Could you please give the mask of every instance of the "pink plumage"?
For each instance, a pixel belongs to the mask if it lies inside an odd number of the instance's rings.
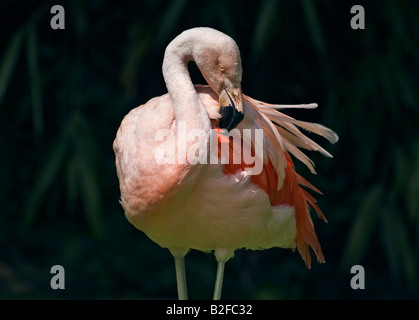
[[[315,104],[289,106],[267,104],[242,94],[240,85],[242,75],[240,55],[236,43],[231,38],[220,32],[209,28],[194,28],[184,32],[172,41],[167,48],[163,64],[163,73],[169,93],[152,99],[145,104],[134,109],[123,119],[114,142],[117,171],[120,183],[121,202],[128,220],[136,227],[161,246],[168,248],[175,257],[179,298],[187,298],[183,264],[183,259],[189,248],[209,252],[214,251],[219,264],[214,299],[220,298],[224,263],[234,255],[234,251],[239,248],[266,249],[273,247],[297,248],[306,263],[310,268],[311,259],[310,246],[320,263],[325,261],[309,212],[309,206],[313,207],[321,217],[325,219],[314,199],[302,186],[319,191],[295,172],[290,154],[304,163],[315,173],[313,163],[299,148],[318,151],[327,156],[331,156],[328,152],[301,132],[298,127],[323,136],[333,143],[339,139],[333,131],[321,125],[296,120],[278,111],[285,108],[315,108]],[[246,162],[233,163],[235,144],[239,144],[239,148],[250,148],[253,156],[257,150],[252,142],[225,138],[218,126],[225,126],[230,130],[234,128],[240,134],[246,129],[263,129],[262,172],[250,175],[245,169],[250,167]],[[194,156],[198,149],[208,158],[212,150],[209,142],[214,132],[221,149],[221,143],[229,143],[229,154],[228,163],[194,163],[178,161],[160,164],[156,155],[164,144],[174,146],[171,150],[178,156],[182,147],[189,156]],[[187,70],[187,62],[194,60],[210,86],[193,86]],[[187,133],[203,132],[200,139],[180,141],[180,126]],[[165,139],[155,139],[162,132],[166,132]]]

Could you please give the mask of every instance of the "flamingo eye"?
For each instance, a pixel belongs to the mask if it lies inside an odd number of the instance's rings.
[[[221,66],[219,66],[219,70],[222,72],[225,72],[225,67]]]

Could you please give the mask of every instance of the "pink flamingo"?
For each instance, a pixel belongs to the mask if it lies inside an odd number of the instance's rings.
[[[320,264],[325,261],[309,212],[310,206],[326,221],[314,198],[302,187],[321,192],[295,172],[290,154],[307,165],[311,172],[315,173],[313,162],[298,148],[318,151],[329,157],[333,157],[316,143],[300,132],[299,127],[327,138],[333,144],[339,139],[333,131],[319,124],[299,121],[278,111],[285,108],[315,108],[317,104],[295,105],[272,105],[251,98],[241,93],[242,68],[239,50],[234,40],[219,31],[209,28],[193,28],[180,34],[167,46],[162,67],[168,94],[154,98],[129,112],[122,121],[113,145],[121,194],[121,201],[127,220],[162,247],[169,249],[174,258],[179,299],[188,299],[187,292],[184,258],[190,249],[214,253],[218,263],[213,299],[220,299],[225,262],[232,258],[236,249],[243,248],[255,250],[277,247],[297,249],[307,266],[311,266],[310,246]],[[239,149],[250,148],[254,155],[257,151],[253,142],[226,138],[226,133],[234,128],[240,133],[245,129],[263,129],[262,171],[257,174],[249,174],[250,165],[242,161],[233,161],[237,154],[233,150],[239,143]],[[199,162],[180,161],[180,156],[175,163],[160,163],[156,156],[163,143],[173,142],[174,149],[168,149],[166,156],[171,152],[178,155],[182,147],[189,157],[198,154]],[[230,151],[227,163],[205,163],[211,148],[210,139],[214,132],[218,140],[218,149],[226,142]],[[187,67],[189,61],[195,61],[209,86],[193,85]],[[182,126],[186,133],[200,132],[198,139],[182,141],[178,129]],[[172,132],[163,139],[158,138],[160,132]]]

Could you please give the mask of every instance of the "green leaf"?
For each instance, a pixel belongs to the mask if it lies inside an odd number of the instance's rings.
[[[393,191],[398,195],[403,194],[404,186],[406,182],[405,180],[407,176],[408,167],[406,166],[407,162],[403,149],[402,149],[398,147],[394,150],[394,162],[393,162],[395,173],[395,179],[393,185]]]
[[[317,52],[321,58],[326,58],[326,47],[324,37],[319,18],[317,12],[316,7],[314,4],[315,2],[311,0],[302,0],[302,5],[305,16],[307,27],[310,33],[310,37]]]
[[[394,80],[394,74],[391,73],[390,66],[387,59],[384,59],[377,71],[378,71],[378,79],[380,82],[382,93],[382,95],[386,105],[388,106],[387,110],[394,121],[399,120],[400,112],[400,108],[397,107],[398,103],[397,99],[396,84]],[[378,113],[381,115],[381,112]]]
[[[47,197],[49,191],[59,174],[65,160],[66,151],[68,150],[68,137],[67,130],[65,128],[56,140],[51,149],[38,174],[34,184],[29,193],[23,212],[23,226],[28,227],[32,224],[39,212],[40,207]]]
[[[419,140],[416,141],[416,143],[412,143],[412,149],[414,151],[409,160],[410,161],[406,161],[406,166],[409,170],[409,172],[406,176],[404,184],[405,188],[406,200],[408,212],[408,216],[411,222],[419,221],[419,159]]]
[[[8,87],[11,78],[22,47],[24,32],[21,28],[14,33],[7,46],[4,54],[2,58],[0,69],[0,107],[1,107],[3,99]]]
[[[97,165],[99,161],[96,143],[88,123],[84,117],[77,112],[74,116],[72,135],[75,148],[75,157],[77,158],[78,168],[78,176],[79,188],[86,219],[90,229],[94,236],[101,238],[103,236],[102,205],[101,191],[97,173]]]
[[[413,111],[417,111],[417,107],[416,102],[418,100],[417,93],[413,86],[414,81],[411,80],[412,74],[408,74],[405,69],[405,68],[401,62],[401,58],[399,53],[397,50],[397,45],[394,46],[389,54],[390,61],[390,73],[394,82],[397,86],[400,93],[398,94],[405,104]],[[394,105],[393,108],[397,108]]]
[[[35,136],[39,139],[41,138],[43,131],[43,111],[42,98],[41,83],[39,67],[38,62],[38,40],[37,35],[36,28],[35,24],[29,24],[27,28],[27,58],[29,78],[29,84],[31,96],[32,109],[33,113],[33,127]]]
[[[259,56],[263,49],[266,49],[267,40],[269,39],[270,30],[277,17],[279,1],[275,1],[265,0],[261,4],[255,26],[255,30],[253,35],[252,44],[252,58],[255,59],[259,58]]]
[[[80,191],[85,212],[87,220],[89,227],[94,236],[101,238],[103,234],[102,211],[101,198],[100,191],[97,179],[94,174],[94,170],[86,158],[86,154],[79,154],[80,158],[80,177]]]
[[[161,24],[156,36],[156,43],[162,44],[163,42],[167,41],[168,36],[170,36],[171,32],[178,23],[189,1],[190,0],[172,0],[170,4],[167,7],[163,17],[161,20]]]
[[[402,212],[393,206],[391,207],[384,207],[381,213],[383,222],[382,227],[383,249],[393,278],[397,281],[404,279],[409,285],[413,287],[417,286],[416,282],[418,277],[417,264],[408,238],[409,230],[408,226],[401,220]]]
[[[79,193],[77,178],[77,159],[73,154],[69,159],[66,165],[65,170],[66,183],[65,184],[67,210],[70,212],[74,211],[77,201]]]
[[[231,15],[232,17],[231,12],[230,12],[227,4],[229,3],[223,0],[220,0],[216,1],[212,1],[210,2],[215,4],[216,8],[215,12],[218,13],[215,15],[219,18],[219,22],[221,27],[221,31],[233,37],[235,36],[235,26],[233,21],[232,20]]]
[[[382,207],[381,201],[383,196],[383,189],[381,185],[376,185],[366,192],[362,202],[359,207],[359,209],[354,219],[350,230],[346,247],[344,251],[341,264],[344,269],[356,264],[360,264],[365,254],[368,250],[368,246],[373,235],[375,227],[378,223],[379,213]]]

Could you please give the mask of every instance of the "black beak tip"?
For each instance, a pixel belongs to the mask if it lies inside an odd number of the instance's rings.
[[[219,122],[219,126],[221,129],[225,129],[229,131],[233,129],[243,120],[244,116],[244,114],[236,109],[235,107],[229,106],[225,106],[220,109],[221,118],[220,118]]]

